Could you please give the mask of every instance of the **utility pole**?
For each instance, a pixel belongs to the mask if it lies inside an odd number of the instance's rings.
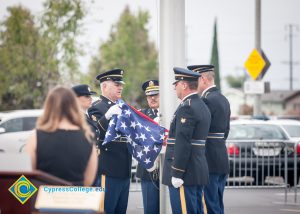
[[[293,64],[294,66],[293,57],[293,28],[298,29],[298,26],[291,24],[289,24],[285,27],[287,31],[288,29],[289,35],[288,34],[289,41],[289,61],[290,75],[289,79],[290,83],[290,89],[292,92],[293,88]]]
[[[255,0],[255,47],[257,50],[257,51],[261,53],[261,0]],[[254,103],[253,115],[261,115],[261,96],[260,94],[256,94],[255,96]],[[260,76],[256,81],[260,81],[261,80]]]

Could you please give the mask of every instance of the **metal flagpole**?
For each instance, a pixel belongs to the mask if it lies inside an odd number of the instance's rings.
[[[185,51],[185,0],[161,0],[159,7],[159,69],[160,91],[160,108],[161,116],[160,114],[161,125],[169,129],[172,117],[177,107],[176,96],[173,85],[174,79],[173,67],[185,67],[185,58],[186,60]],[[161,184],[160,187],[160,213],[171,213],[169,196],[167,187]],[[160,163],[160,178],[162,178],[163,164],[164,156],[163,154]]]

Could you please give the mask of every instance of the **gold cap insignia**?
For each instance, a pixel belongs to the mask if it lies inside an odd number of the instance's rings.
[[[181,123],[185,123],[186,122],[186,118],[181,118]]]
[[[149,82],[149,87],[152,86],[154,86],[154,82],[152,81]]]
[[[97,120],[96,116],[93,115],[91,116],[93,121],[97,121]]]

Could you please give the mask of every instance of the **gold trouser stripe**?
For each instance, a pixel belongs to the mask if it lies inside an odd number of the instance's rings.
[[[202,202],[204,214],[207,214],[207,209],[204,195],[204,191],[203,193],[202,196]]]
[[[101,175],[101,187],[103,191],[103,197],[101,201],[100,202],[100,211],[103,212],[104,210],[104,206],[105,194],[106,188],[105,190],[106,185],[105,184],[106,180],[106,176],[105,175]]]
[[[181,206],[182,212],[183,214],[187,214],[186,203],[184,191],[184,187],[183,184],[180,188],[180,196]]]

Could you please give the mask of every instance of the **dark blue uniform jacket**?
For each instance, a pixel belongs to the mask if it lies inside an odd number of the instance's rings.
[[[173,117],[170,127],[164,164],[162,183],[171,187],[171,177],[174,177],[183,179],[185,185],[204,185],[208,183],[208,168],[205,156],[205,143],[208,133],[210,125],[210,113],[207,107],[201,98],[196,94],[192,94],[184,99],[177,109]]]
[[[230,105],[228,101],[225,96],[224,97],[216,87],[212,87],[203,94],[202,98],[208,107],[211,113],[211,125],[209,131],[209,133],[206,144],[206,156],[209,168],[209,172],[212,173],[225,174],[229,173],[229,165],[227,151],[225,143],[229,132],[230,126]]]

